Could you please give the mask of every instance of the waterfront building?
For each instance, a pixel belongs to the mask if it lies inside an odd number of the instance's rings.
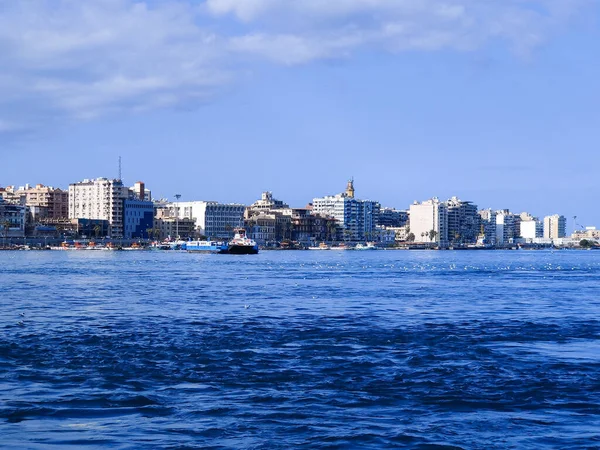
[[[68,217],[68,192],[54,187],[38,184],[34,187],[27,185],[15,189],[11,186],[6,199],[14,203],[27,205],[30,209],[30,215],[34,221],[38,221],[44,219],[59,219]]]
[[[278,240],[279,241],[277,234],[277,214],[267,211],[260,211],[249,215],[244,221],[244,225],[247,231],[247,236],[261,246],[274,246]]]
[[[448,240],[454,244],[475,244],[480,233],[481,223],[481,219],[478,213],[477,205],[469,201],[463,201],[456,197],[453,197],[446,202],[448,219]]]
[[[394,239],[396,243],[401,243],[408,242],[415,237],[411,235],[410,227],[409,223],[401,227],[389,227],[385,229],[394,232]]]
[[[234,234],[233,230],[237,227],[243,226],[246,206],[241,204],[223,204],[212,201],[194,201],[190,202],[173,202],[170,207],[174,210],[175,217],[193,219],[195,222],[196,231],[200,234],[209,238],[222,239],[228,239],[232,238]]]
[[[154,206],[153,202],[132,197],[124,200],[123,207],[123,237],[128,239],[151,238],[151,230],[154,225]]]
[[[273,198],[272,192],[265,191],[261,194],[261,198],[248,207],[244,213],[244,224],[247,230],[247,235],[261,246],[274,246],[279,242],[286,240],[291,240],[293,234],[291,218],[291,210],[287,204],[280,200]]]
[[[281,210],[281,214],[290,218],[291,240],[309,246],[321,241],[336,241],[341,240],[341,233],[339,233],[339,228],[335,219],[331,217],[325,217],[320,215],[314,214],[310,206],[305,208],[289,208]]]
[[[86,179],[81,182],[70,184],[69,189],[69,219],[82,219],[105,220],[109,222],[110,226],[108,236],[114,238],[145,238],[148,234],[146,230],[153,227],[154,205],[145,199],[145,186],[143,182],[139,182],[131,189],[127,187],[118,179],[99,178],[92,180]]]
[[[392,228],[377,227],[374,233],[373,240],[379,243],[384,246],[393,246],[396,241],[396,229]]]
[[[547,239],[557,239],[566,237],[566,219],[564,216],[556,214],[557,215],[547,216],[544,218],[543,233],[543,237]]]
[[[438,198],[433,198],[423,202],[414,202],[410,207],[409,213],[410,217],[410,232],[415,236],[415,242],[428,243],[436,243],[439,245],[446,245],[448,238],[448,215],[447,206],[444,202],[440,202]]]
[[[543,237],[543,223],[534,217],[528,217],[529,220],[523,220],[523,215],[521,215],[521,218],[519,230],[519,237],[523,239],[530,240]]]
[[[162,215],[154,219],[153,225],[152,229],[148,232],[150,238],[157,239],[155,240],[176,239],[178,235],[180,239],[184,240],[193,239],[200,236],[196,231],[196,221],[191,218],[176,218],[175,216],[167,215]]]
[[[0,234],[3,238],[14,237],[24,237],[25,235],[26,220],[27,214],[27,207],[23,205],[9,203],[2,198],[0,198]]]
[[[584,229],[574,231],[571,237],[575,241],[580,241],[584,239],[588,240],[592,240],[599,241],[600,239],[600,230],[596,229],[596,227],[587,227]]]
[[[482,243],[485,245],[494,246],[496,245],[496,211],[489,209],[481,210],[478,213],[481,219],[480,226],[480,235],[483,235]]]
[[[520,216],[512,213],[507,209],[496,211],[496,245],[502,245],[514,243],[514,240],[519,237],[518,230],[520,220]]]
[[[124,233],[123,224],[124,200],[129,197],[129,189],[123,185],[122,180],[103,178],[87,179],[77,183],[70,184],[69,189],[69,218],[74,219],[80,218],[106,220],[110,223],[110,229],[109,236],[115,238],[123,237]]]
[[[373,239],[380,210],[380,203],[368,200],[359,200],[354,197],[355,193],[354,189],[353,180],[349,180],[346,192],[340,194],[313,199],[313,213],[321,216],[334,218],[337,222],[342,232],[343,239],[357,242]]]
[[[397,228],[402,227],[407,224],[409,220],[409,216],[408,211],[404,210],[397,210],[393,208],[381,208],[377,220],[377,225],[381,227],[390,227]]]

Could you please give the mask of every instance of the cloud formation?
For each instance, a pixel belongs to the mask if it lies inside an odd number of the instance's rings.
[[[120,112],[195,105],[206,101],[231,82],[240,66],[261,59],[284,65],[306,64],[316,60],[351,57],[354,52],[365,49],[395,52],[444,50],[473,51],[496,39],[505,42],[518,53],[528,53],[592,4],[587,0],[190,0],[33,0],[26,1],[0,0],[0,134],[64,117],[87,119]]]

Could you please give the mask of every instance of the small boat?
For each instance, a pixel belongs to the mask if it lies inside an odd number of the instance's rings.
[[[376,245],[372,242],[371,242],[364,244],[360,243],[356,245],[355,249],[358,250],[377,250],[377,249]]]
[[[258,254],[259,250],[257,243],[251,239],[246,236],[246,230],[243,228],[237,228],[233,230],[235,234],[233,239],[228,243],[227,253],[232,254]]]
[[[343,243],[342,243],[337,246],[333,246],[329,248],[332,250],[350,250],[353,248]]]
[[[198,240],[196,241],[189,241],[185,243],[183,249],[188,252],[201,253],[219,253],[219,254],[228,252],[228,247],[227,243],[208,240],[202,241]]]
[[[324,242],[321,242],[318,246],[314,246],[308,247],[310,251],[311,250],[329,250],[332,248]]]

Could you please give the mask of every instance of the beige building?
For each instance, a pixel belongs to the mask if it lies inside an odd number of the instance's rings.
[[[556,214],[557,215],[547,216],[544,218],[543,233],[543,237],[546,239],[557,239],[566,237],[566,217]]]
[[[586,229],[576,230],[571,236],[573,240],[579,241],[584,239],[591,240],[596,240],[596,241],[600,240],[600,231],[594,227],[587,227]]]
[[[38,209],[40,218],[55,219],[68,218],[69,193],[60,189],[39,184],[32,188],[26,189],[24,192],[26,196],[26,205],[31,208]]]

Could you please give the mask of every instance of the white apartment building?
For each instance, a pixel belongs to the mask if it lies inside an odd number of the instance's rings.
[[[354,192],[353,181],[349,181],[348,186],[345,193],[313,199],[313,214],[325,217],[331,217],[335,219],[342,230],[344,240],[357,241],[371,240],[375,239],[377,221],[380,210],[380,203],[368,200],[359,200],[354,198]]]
[[[520,216],[510,212],[509,210],[500,210],[496,212],[496,245],[508,244],[513,243],[515,238],[518,237],[517,227],[520,220]]]
[[[93,180],[85,179],[81,182],[75,183],[69,185],[69,219],[87,219],[106,220],[110,222],[110,237],[123,237],[123,225],[124,201],[129,195],[129,190],[120,180],[103,178],[98,178]]]
[[[566,237],[566,219],[564,216],[556,214],[557,215],[547,216],[544,218],[543,233],[543,237],[546,239],[557,239]]]
[[[448,213],[446,204],[442,202],[437,198],[433,198],[423,202],[414,202],[410,207],[409,213],[410,221],[410,231],[415,237],[415,242],[421,242],[425,243],[434,242],[444,246],[448,240]],[[431,232],[433,231],[434,235],[432,240]]]
[[[541,238],[543,235],[543,224],[538,220],[532,217],[532,220],[522,220],[520,223],[520,238],[528,240],[533,240],[537,238]]]
[[[193,201],[191,202],[174,202],[170,206],[173,210],[173,215],[181,219],[185,218],[195,220],[196,230],[201,234],[210,238],[232,238],[234,228],[243,226],[244,222],[244,217],[245,205],[239,204],[223,204],[212,201]]]

